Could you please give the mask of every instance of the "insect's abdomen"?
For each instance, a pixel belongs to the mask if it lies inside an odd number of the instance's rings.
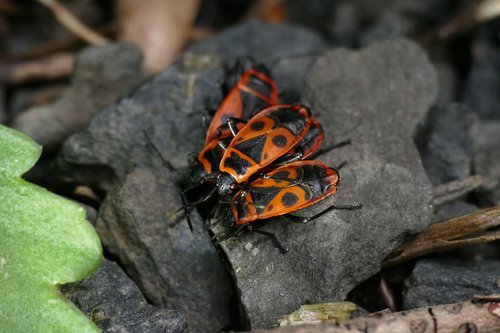
[[[237,224],[243,224],[251,222],[258,219],[266,219],[272,217],[286,214],[309,206],[335,193],[339,182],[339,175],[337,171],[318,161],[297,161],[282,166],[267,174],[263,175],[251,183],[248,189],[244,192],[240,192],[235,195],[233,199],[233,214]]]

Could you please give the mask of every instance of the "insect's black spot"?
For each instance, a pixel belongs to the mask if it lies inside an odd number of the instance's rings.
[[[231,153],[229,157],[224,160],[224,167],[231,169],[232,169],[239,175],[244,175],[247,171],[247,170],[251,165],[249,162],[244,159],[243,159],[237,154],[233,152],[234,153]]]
[[[273,207],[272,203],[271,205],[269,205],[267,209],[268,211],[272,211],[274,207]]]
[[[240,137],[239,137],[237,141],[240,142],[244,140],[244,137],[242,136]]]
[[[264,152],[263,159],[266,160],[270,157],[269,156],[267,152],[265,154]]]
[[[295,193],[288,192],[284,194],[281,201],[285,207],[291,207],[295,205],[297,203],[298,199],[297,195],[293,194]]]
[[[251,124],[251,129],[255,131],[260,131],[264,128],[265,124],[263,121],[257,121]]]
[[[257,215],[259,215],[266,209],[268,205],[271,205],[271,203],[278,194],[281,193],[282,189],[277,187],[268,186],[266,187],[252,187],[250,190],[250,194],[252,198],[252,202],[256,204],[254,207],[256,211]]]
[[[287,138],[283,135],[276,135],[276,136],[272,138],[272,142],[278,147],[282,148],[286,146],[288,142]]]
[[[261,160],[264,147],[267,138],[263,135],[262,135],[237,143],[232,146],[242,154],[245,155],[258,164]]]
[[[285,170],[281,171],[279,171],[275,173],[272,177],[274,180],[278,181],[289,180],[290,174],[290,172]]]

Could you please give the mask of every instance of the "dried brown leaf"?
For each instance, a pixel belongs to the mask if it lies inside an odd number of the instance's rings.
[[[181,1],[171,0],[147,0],[143,1],[127,0],[121,0],[118,4],[119,28],[119,39],[123,41],[127,41],[135,43],[141,48],[145,56],[145,65],[147,70],[154,73],[159,72],[172,62],[184,47],[192,35],[193,23],[196,17],[201,1],[199,0],[185,0]]]

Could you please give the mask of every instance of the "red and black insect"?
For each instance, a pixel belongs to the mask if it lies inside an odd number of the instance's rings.
[[[285,154],[292,148],[301,142],[306,136],[314,121],[308,108],[299,104],[293,105],[276,105],[263,110],[251,119],[238,131],[234,137],[221,140],[214,144],[213,139],[198,156],[192,160],[193,164],[191,168],[192,177],[198,184],[182,193],[187,220],[190,225],[189,210],[200,203],[208,200],[216,194],[224,196],[235,190],[239,184],[246,182],[250,177],[266,167]],[[193,201],[188,200],[188,193],[207,183],[213,183],[213,187],[209,192],[204,194]],[[225,146],[224,140],[230,140],[229,144]]]
[[[259,176],[234,195],[229,203],[229,208],[223,217],[226,221],[226,229],[213,237],[218,242],[233,236],[238,236],[248,229],[251,224],[259,220],[263,222],[273,217],[286,215],[288,219],[297,222],[306,222],[315,219],[333,209],[358,209],[362,205],[333,205],[311,217],[300,217],[289,214],[310,206],[336,193],[340,178],[337,169],[329,167],[321,162],[312,160],[313,161],[297,161],[286,164]],[[251,230],[273,238],[280,249],[284,252],[287,251],[273,234],[256,229]]]
[[[194,182],[198,182],[209,174],[220,171],[219,166],[226,150],[222,147],[227,147],[231,141],[233,137],[225,137],[220,139],[216,139],[207,144],[198,155],[192,155],[190,164],[191,166],[191,177]],[[324,133],[322,127],[315,117],[311,117],[311,125],[308,131],[302,140],[264,169],[264,171],[268,171],[280,165],[296,160],[303,160],[318,152],[321,145],[324,140]],[[238,132],[243,126],[238,126]],[[237,125],[243,125],[242,122]],[[330,147],[333,148],[340,145]]]
[[[243,72],[234,87],[230,90],[213,116],[206,134],[205,145],[207,145],[215,139],[221,139],[230,135],[229,130],[226,126],[227,120],[231,118],[245,120],[249,119],[261,110],[270,106],[279,104],[279,94],[277,86],[271,75],[270,71],[262,64],[254,65]]]
[[[336,193],[340,177],[338,171],[318,161],[297,161],[289,163],[277,168],[272,171],[261,176],[253,181],[243,190],[235,194],[232,200],[233,204],[232,210],[236,226],[252,222],[259,219],[265,219],[289,213],[310,206],[327,197]]]

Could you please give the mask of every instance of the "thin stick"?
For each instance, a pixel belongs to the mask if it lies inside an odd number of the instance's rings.
[[[59,22],[70,31],[87,42],[92,45],[103,45],[109,43],[109,40],[99,34],[88,27],[77,18],[62,4],[56,0],[36,0],[40,3],[44,5],[50,9],[56,17]]]
[[[430,225],[413,239],[403,244],[399,247],[392,251],[384,261],[382,266],[386,267],[420,256],[433,252],[448,250],[466,245],[479,244],[494,241],[500,239],[500,230],[497,229],[500,224],[500,205],[488,208],[479,210],[472,213],[457,217],[452,218]]]
[[[75,59],[75,55],[71,53],[58,53],[49,56],[14,64],[7,64],[0,67],[0,83],[5,83],[11,85],[16,85],[35,81],[56,79],[69,76],[73,69]]]

